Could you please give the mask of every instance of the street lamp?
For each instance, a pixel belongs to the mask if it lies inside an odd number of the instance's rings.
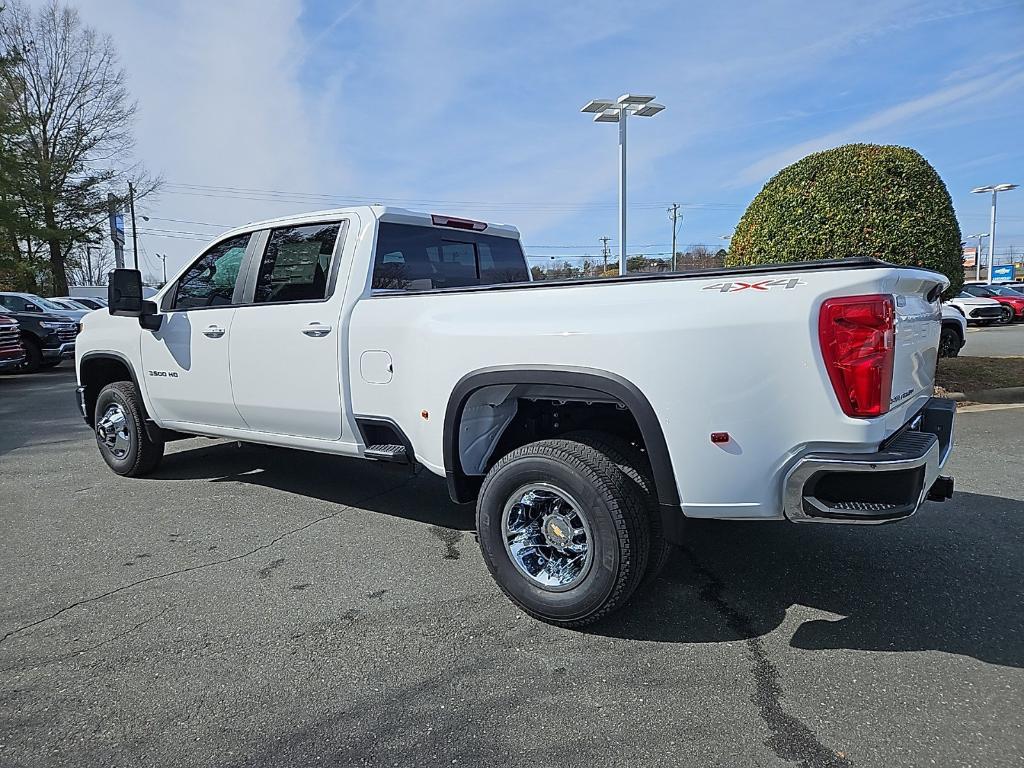
[[[1018,184],[1002,183],[1002,184],[983,186],[972,189],[972,193],[982,193],[991,192],[992,196],[989,241],[988,279],[991,284],[994,263],[995,245],[997,195],[1000,192],[1014,190]],[[976,270],[976,279],[980,279],[980,264],[978,264]]]
[[[641,117],[651,117],[664,109],[664,105],[656,103],[653,96],[625,94],[615,101],[600,99],[592,100],[582,107],[581,111],[587,113],[595,113],[594,122],[619,123],[619,217],[620,275],[627,274],[626,209],[626,154],[627,120],[630,115]]]
[[[976,281],[980,281],[980,266],[982,255],[983,245],[982,240],[989,237],[989,233],[979,233],[968,236],[970,238],[976,238],[978,242],[975,259],[976,261]]]

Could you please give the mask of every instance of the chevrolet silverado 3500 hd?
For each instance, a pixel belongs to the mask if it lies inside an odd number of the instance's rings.
[[[516,228],[373,205],[255,223],[224,234],[183,269],[150,301],[144,300],[138,272],[120,269],[111,275],[109,311],[87,314],[77,344],[78,399],[104,460],[118,474],[138,477],[158,467],[166,441],[198,434],[422,467],[445,478],[455,502],[476,502],[478,535],[484,559],[504,594],[530,614],[557,624],[579,626],[608,615],[662,566],[687,517],[832,523],[880,523],[910,517],[926,499],[943,500],[952,493],[952,479],[939,476],[952,447],[953,402],[932,397],[940,330],[940,293],[949,285],[943,275],[863,258],[588,280],[532,282]]]

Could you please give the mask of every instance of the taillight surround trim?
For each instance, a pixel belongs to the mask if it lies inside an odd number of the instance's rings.
[[[884,415],[890,408],[895,356],[896,307],[893,295],[883,294],[827,298],[820,307],[818,325],[818,340],[825,367],[840,407],[846,415],[855,418],[872,418]]]

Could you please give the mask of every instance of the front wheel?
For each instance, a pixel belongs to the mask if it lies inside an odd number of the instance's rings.
[[[164,442],[150,439],[144,426],[145,412],[134,386],[131,382],[119,381],[108,385],[101,390],[96,401],[94,425],[96,438],[101,455],[113,471],[120,475],[132,477],[144,476],[155,469],[163,458]]]
[[[43,361],[41,349],[37,341],[33,338],[23,337],[22,340],[26,355],[25,359],[17,370],[21,373],[36,373],[42,365]]]
[[[952,328],[943,328],[940,333],[939,348],[939,357],[957,357],[961,347],[959,333]]]
[[[999,322],[1002,324],[1009,324],[1013,322],[1014,316],[1014,311],[1012,307],[1005,305],[1002,308],[1002,316]]]
[[[494,579],[507,597],[532,616],[560,626],[581,626],[597,621],[623,605],[636,589],[646,570],[650,541],[644,501],[634,484],[609,457],[587,444],[558,439],[535,442],[521,447],[502,458],[490,471],[483,482],[477,506],[477,528],[483,557]]]

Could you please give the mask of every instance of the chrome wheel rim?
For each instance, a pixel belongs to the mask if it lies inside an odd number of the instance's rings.
[[[97,440],[104,447],[117,459],[123,459],[129,452],[131,445],[131,441],[127,417],[121,405],[116,403],[112,403],[97,422],[96,427]]]
[[[563,591],[575,587],[587,576],[593,560],[593,539],[589,523],[581,505],[566,491],[548,483],[532,483],[521,487],[511,495],[504,508],[502,518],[502,533],[506,551],[518,571],[532,583],[550,591]]]

